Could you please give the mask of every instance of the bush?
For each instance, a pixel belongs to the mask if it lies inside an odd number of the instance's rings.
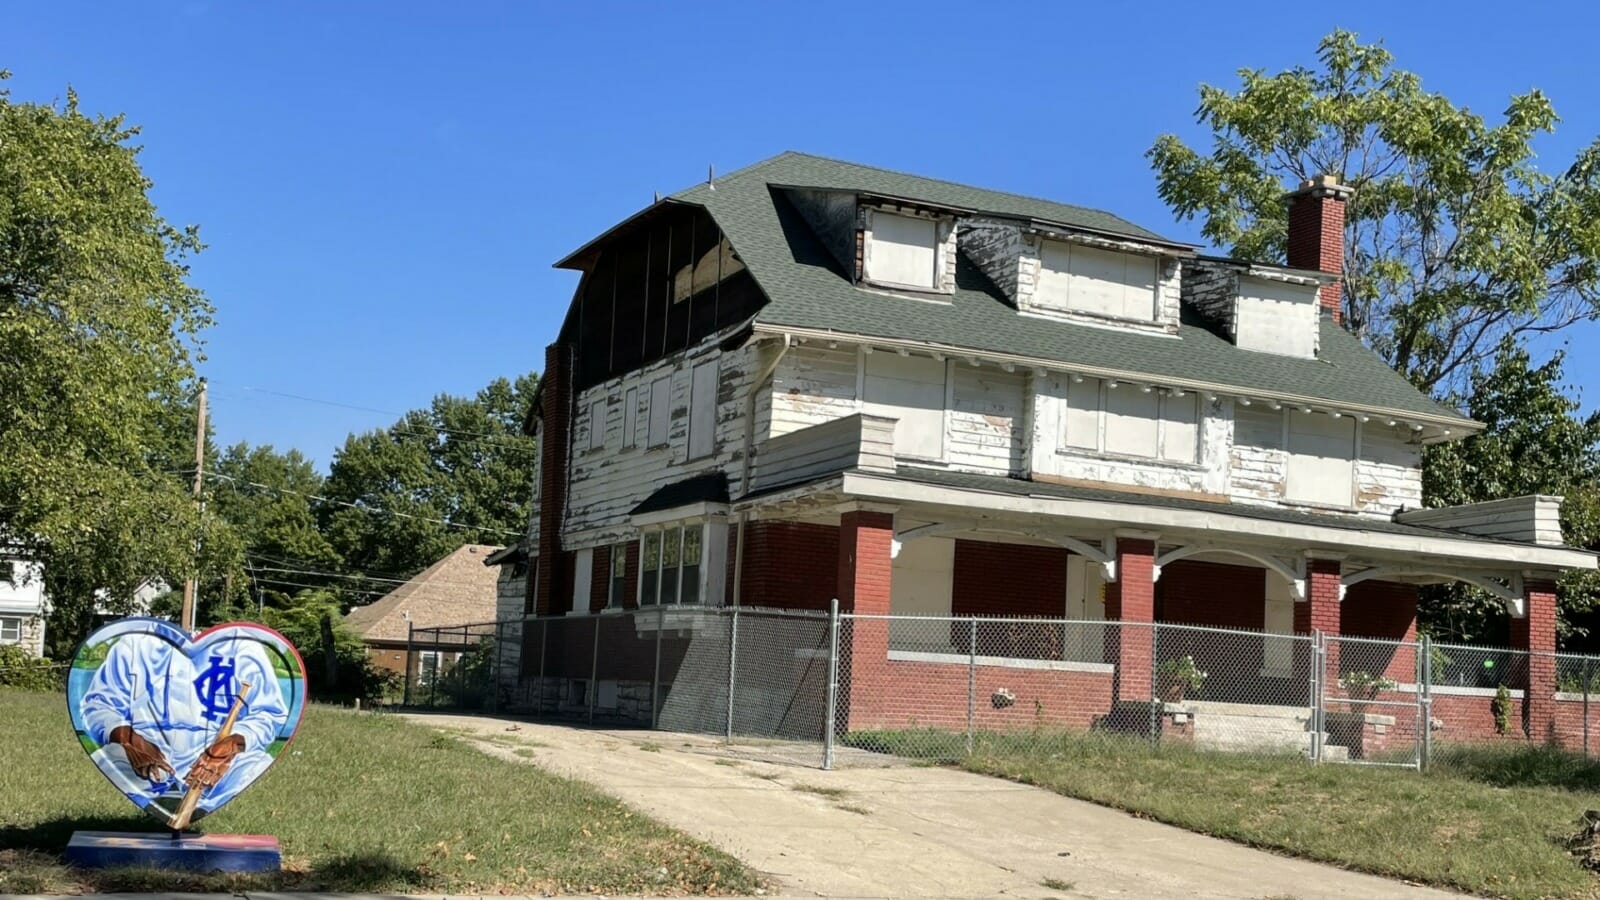
[[[32,656],[17,645],[0,645],[0,686],[36,691],[50,692],[64,689],[66,666],[53,663],[49,660]]]

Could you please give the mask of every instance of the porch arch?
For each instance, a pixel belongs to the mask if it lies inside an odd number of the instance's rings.
[[[1003,534],[1024,537],[1056,545],[1078,554],[1094,562],[1101,567],[1105,582],[1116,581],[1116,569],[1115,554],[1109,550],[1069,536],[1031,530],[1002,528],[972,523],[949,522],[924,525],[896,533],[891,555],[898,555],[900,545],[915,539],[953,533]]]
[[[1177,561],[1202,554],[1223,554],[1241,557],[1252,561],[1284,578],[1290,585],[1291,594],[1296,601],[1303,601],[1305,597],[1305,578],[1303,570],[1291,567],[1281,559],[1249,550],[1226,546],[1196,544],[1176,548],[1158,556],[1154,561],[1153,580],[1160,580],[1163,567]]]
[[[1345,593],[1350,586],[1369,580],[1412,580],[1416,583],[1460,582],[1480,588],[1500,600],[1512,617],[1521,619],[1526,613],[1520,575],[1514,574],[1508,578],[1509,584],[1502,584],[1486,575],[1424,567],[1379,566],[1344,576],[1341,580],[1340,598],[1342,602]],[[1414,581],[1418,579],[1431,579],[1426,582]]]

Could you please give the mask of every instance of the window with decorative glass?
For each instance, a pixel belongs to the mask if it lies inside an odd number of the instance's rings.
[[[626,555],[629,544],[625,543],[620,543],[613,546],[610,553],[611,566],[608,608],[619,609],[623,607],[625,602]]]
[[[703,603],[701,568],[703,554],[704,526],[698,523],[646,532],[642,538],[640,586],[640,606],[661,604],[670,605]]]

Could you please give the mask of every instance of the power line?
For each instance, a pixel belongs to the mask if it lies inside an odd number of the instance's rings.
[[[495,433],[452,428],[431,424],[419,425],[403,421],[413,412],[421,411],[398,412],[263,388],[241,385],[240,390],[252,393],[263,394],[296,401],[393,416],[401,420],[386,430],[401,430],[420,435],[418,428],[423,427],[442,433],[487,439],[510,438],[514,444],[508,445],[514,449],[526,449],[527,445],[521,441],[528,436],[515,432]],[[498,444],[498,441],[490,440],[484,442]]]
[[[303,560],[287,559],[253,551],[246,551],[246,557],[263,571],[281,571],[313,576],[339,578],[403,585],[416,580],[421,573],[412,576],[380,571],[370,574],[352,571],[339,572],[330,570],[328,566]],[[451,579],[429,578],[428,584],[469,587],[478,586],[482,582]],[[289,568],[277,569],[262,565],[263,562]]]
[[[422,516],[383,509],[322,496],[240,479],[214,472],[205,472],[205,477],[225,480],[237,486],[244,485],[283,494],[290,494],[300,496],[322,503],[332,504],[363,511],[371,514],[391,516],[439,524],[450,527],[489,533],[510,535],[520,538],[524,536],[522,532],[456,523],[447,519]]]

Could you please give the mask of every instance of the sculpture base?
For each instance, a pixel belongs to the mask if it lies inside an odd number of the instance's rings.
[[[184,833],[179,835],[156,833],[78,831],[73,834],[66,849],[65,858],[70,865],[84,868],[135,867],[201,872],[271,872],[280,870],[281,855],[277,839],[270,835],[210,834]]]

